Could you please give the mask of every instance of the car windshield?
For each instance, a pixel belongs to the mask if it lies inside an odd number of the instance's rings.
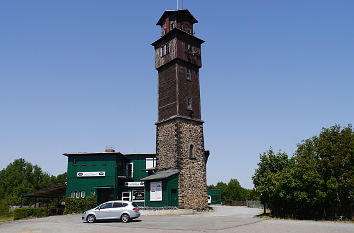
[[[132,204],[134,207],[138,207],[138,205],[134,202],[132,202]]]

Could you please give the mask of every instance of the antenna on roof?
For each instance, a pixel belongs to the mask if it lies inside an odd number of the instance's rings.
[[[183,0],[182,1],[182,11],[184,9],[183,6]]]
[[[179,8],[179,1],[177,0],[177,11]]]

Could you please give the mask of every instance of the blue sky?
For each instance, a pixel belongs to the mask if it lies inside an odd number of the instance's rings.
[[[151,43],[160,37],[160,30],[155,24],[165,9],[176,9],[176,1],[107,1],[80,0],[72,1],[20,1],[0,1],[0,170],[17,158],[22,157],[55,175],[66,171],[66,157],[61,153],[103,151],[106,145],[115,145],[119,152],[155,152],[155,122],[157,118],[157,73],[154,69],[154,52]],[[202,115],[204,121],[205,147],[212,152],[207,166],[208,184],[237,178],[243,186],[249,188],[253,186],[251,178],[259,160],[259,155],[271,146],[276,150],[282,149],[291,155],[296,148],[296,144],[319,133],[322,127],[329,127],[337,123],[344,126],[354,121],[354,1],[349,0],[329,1],[324,0],[298,1],[269,0],[233,1],[198,1],[184,0],[184,6],[200,21],[196,26],[196,36],[206,41],[202,48],[203,67],[200,71]]]

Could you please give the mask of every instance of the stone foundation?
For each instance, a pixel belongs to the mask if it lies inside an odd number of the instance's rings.
[[[202,210],[208,208],[206,173],[206,163],[204,155],[203,121],[195,120],[182,117],[177,117],[163,122],[157,123],[156,148],[157,164],[157,171],[174,168],[180,170],[178,191],[179,207],[181,208]]]

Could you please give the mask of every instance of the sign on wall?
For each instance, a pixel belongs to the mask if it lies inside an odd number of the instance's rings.
[[[144,187],[144,182],[125,182],[124,186],[131,187]]]
[[[143,194],[145,194],[143,189],[141,190],[133,190],[133,200],[136,201],[144,201],[145,199],[145,195]]]
[[[105,172],[77,172],[77,177],[103,177],[105,176]]]
[[[159,182],[150,182],[150,201],[162,201],[162,181],[157,181]]]

